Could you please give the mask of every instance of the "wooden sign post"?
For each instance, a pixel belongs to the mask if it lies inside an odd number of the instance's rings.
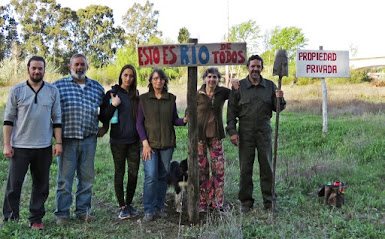
[[[165,45],[150,45],[138,47],[139,67],[177,67],[184,66],[188,67],[188,89],[187,93],[188,121],[188,186],[188,209],[189,221],[192,223],[199,223],[199,213],[198,209],[199,199],[199,181],[198,158],[198,133],[197,110],[197,66],[232,65],[244,65],[247,59],[246,48],[246,43],[222,43],[198,44],[198,39],[189,39],[189,43],[185,44]]]

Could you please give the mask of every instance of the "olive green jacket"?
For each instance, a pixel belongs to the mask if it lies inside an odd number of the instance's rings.
[[[270,80],[263,78],[260,83],[256,86],[252,84],[247,76],[246,78],[240,81],[240,85],[238,90],[232,89],[228,103],[227,120],[227,125],[226,130],[229,135],[237,134],[236,125],[239,118],[239,127],[245,130],[252,130],[260,128],[271,128],[270,121],[273,111],[276,111],[276,106],[277,100],[275,91],[277,90],[276,85]],[[282,98],[280,102],[280,111],[285,110],[286,104],[284,98]]]

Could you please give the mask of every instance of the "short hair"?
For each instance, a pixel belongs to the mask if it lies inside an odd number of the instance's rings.
[[[46,64],[45,59],[43,57],[39,56],[32,56],[29,60],[27,64],[28,69],[29,68],[31,61],[39,61],[43,62],[45,68]]]
[[[261,61],[261,65],[263,69],[263,59],[258,55],[253,55],[249,57],[247,63],[247,67],[249,67],[250,62],[253,60],[257,60]]]
[[[73,55],[70,60],[70,65],[72,65],[73,60],[80,57],[84,58],[86,62],[87,67],[88,65],[88,61],[85,55],[80,53],[77,53]]]
[[[150,73],[149,79],[149,83],[148,85],[149,91],[154,91],[152,84],[152,80],[154,73],[158,73],[159,77],[163,80],[165,80],[165,83],[163,88],[167,93],[168,91],[168,85],[169,79],[163,70],[158,68],[155,68],[151,74]]]
[[[205,78],[211,73],[212,74],[216,74],[218,78],[218,82],[220,81],[221,77],[221,75],[218,69],[219,68],[213,67],[206,69],[206,71],[204,73],[202,78],[204,79]]]

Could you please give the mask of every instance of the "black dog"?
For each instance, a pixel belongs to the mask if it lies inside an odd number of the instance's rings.
[[[175,203],[176,211],[180,213],[182,210],[182,192],[185,192],[187,187],[188,170],[187,159],[185,159],[180,162],[176,161],[172,161],[170,167],[170,171],[168,175],[167,180],[168,186],[170,186],[174,188],[175,192]]]

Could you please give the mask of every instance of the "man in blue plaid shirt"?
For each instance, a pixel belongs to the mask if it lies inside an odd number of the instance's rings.
[[[86,74],[88,67],[88,63],[86,57],[82,54],[76,54],[71,57],[69,69],[71,74],[69,77],[60,79],[53,83],[59,90],[62,114],[62,124],[63,152],[61,156],[57,158],[58,168],[56,203],[56,207],[55,214],[57,218],[57,225],[66,225],[70,216],[70,209],[72,202],[72,188],[74,176],[76,171],[78,181],[77,185],[75,209],[75,214],[80,220],[87,221],[91,221],[96,218],[90,215],[91,207],[92,188],[94,181],[94,163],[97,141],[97,136],[102,136],[107,132],[106,127],[99,130],[98,117],[98,109],[102,102],[104,95],[104,88],[97,81],[87,78]]]

